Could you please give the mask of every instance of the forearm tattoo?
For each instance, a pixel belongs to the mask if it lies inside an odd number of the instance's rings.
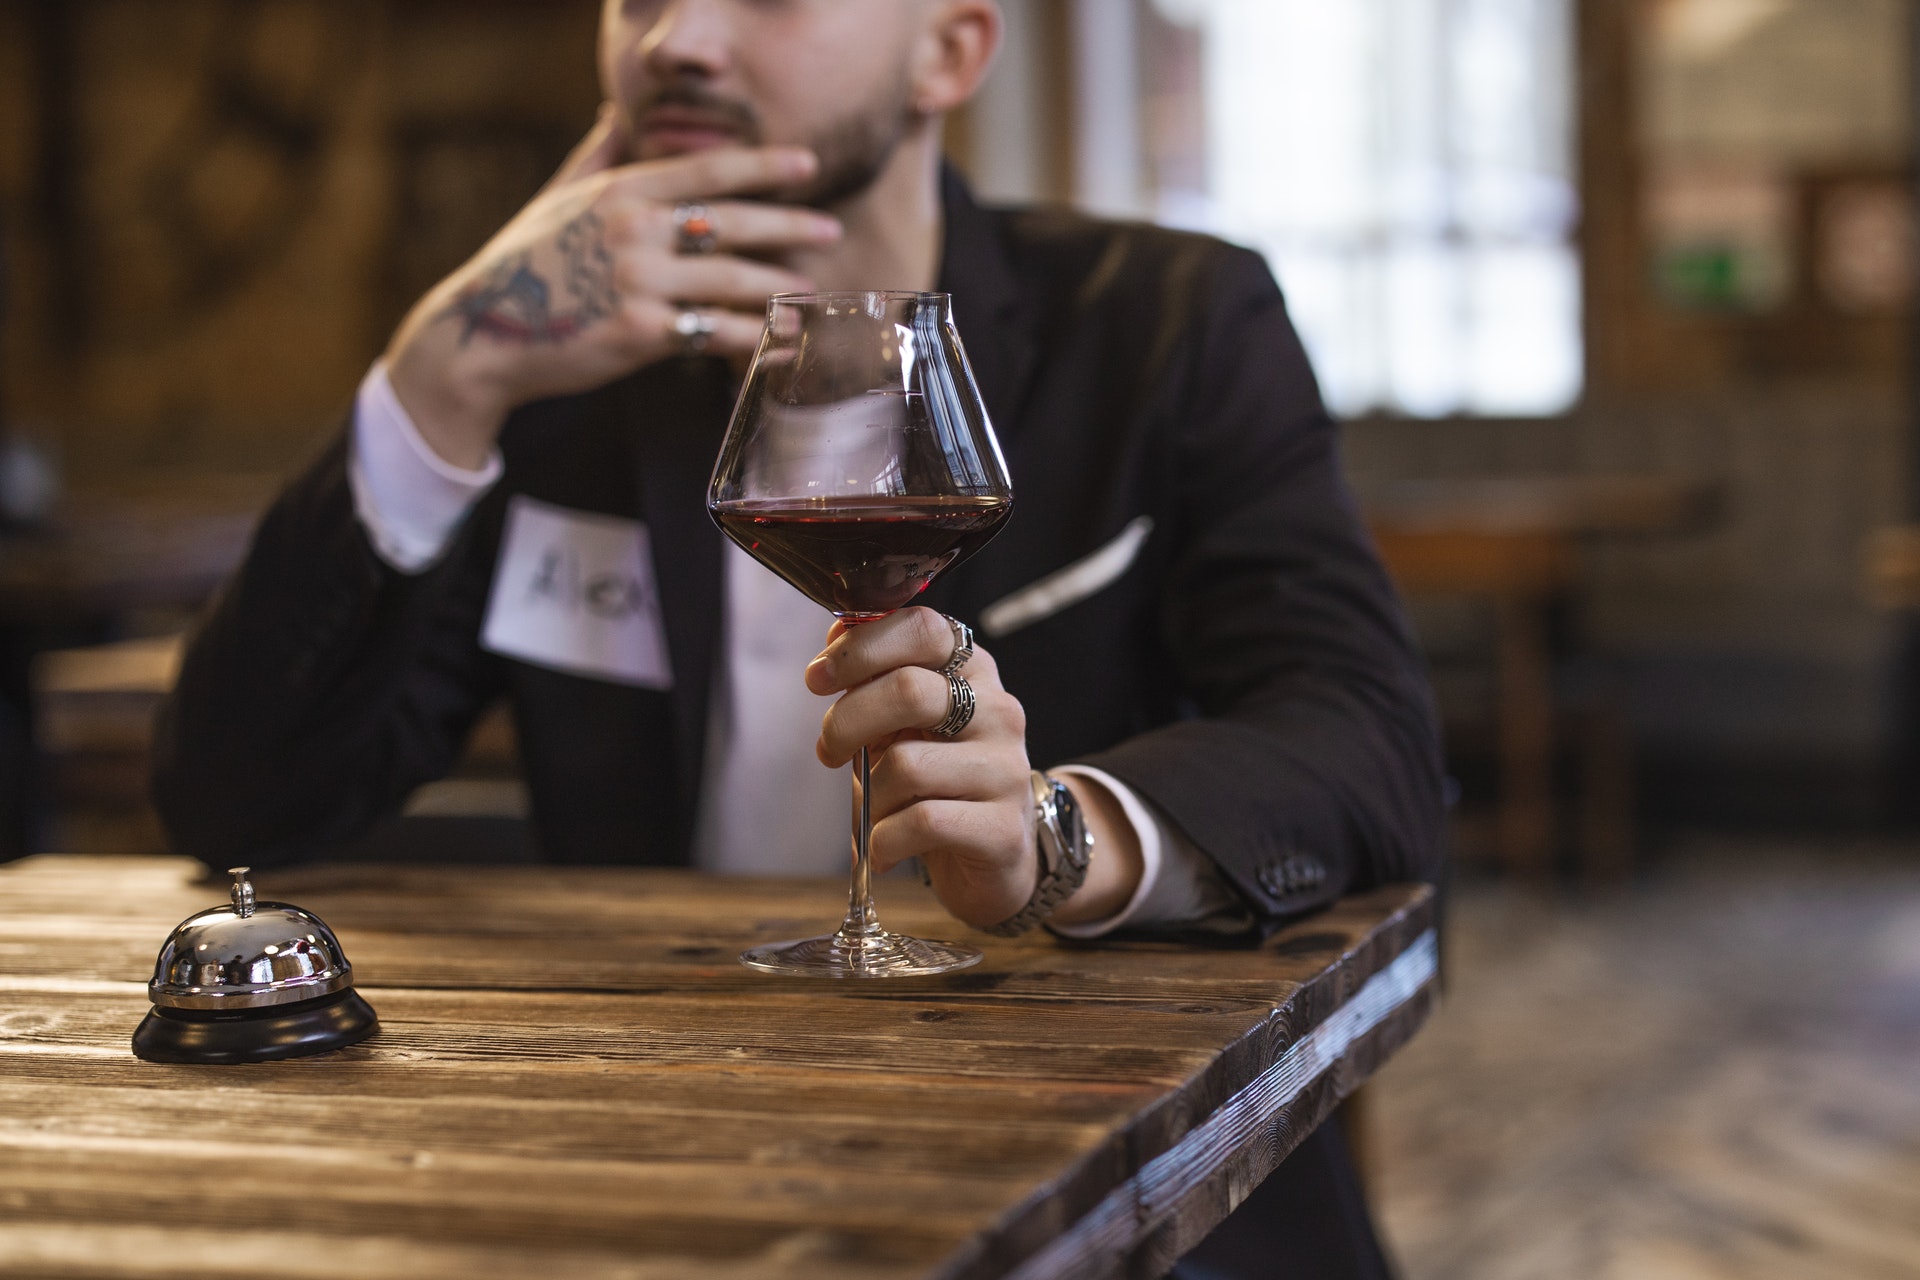
[[[530,345],[564,342],[613,312],[618,300],[613,282],[613,258],[606,246],[602,221],[589,209],[564,226],[556,238],[562,257],[563,309],[555,309],[552,287],[545,276],[532,268],[530,251],[513,255],[498,264],[481,279],[461,292],[444,314],[462,322],[461,345],[466,346],[477,334],[502,342]]]

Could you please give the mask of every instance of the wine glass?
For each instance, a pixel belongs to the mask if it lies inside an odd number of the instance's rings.
[[[1006,468],[951,317],[949,296],[937,293],[872,291],[775,295],[769,303],[766,327],[737,403],[710,482],[708,509],[729,539],[849,626],[877,619],[909,604],[941,573],[985,545],[1010,515],[1012,492]],[[750,968],[776,973],[842,977],[917,976],[944,972],[976,963],[982,955],[970,947],[889,933],[877,921],[870,893],[870,760],[865,746],[858,753],[851,889],[846,920],[833,934],[753,948],[740,958]]]

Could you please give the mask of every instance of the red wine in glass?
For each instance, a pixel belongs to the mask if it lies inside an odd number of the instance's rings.
[[[940,575],[979,549],[1002,527],[1011,512],[1012,486],[943,294],[876,291],[776,296],[717,459],[708,495],[708,509],[729,539],[847,624],[869,622],[909,605]],[[858,786],[848,911],[840,928],[832,934],[754,947],[740,957],[745,965],[765,972],[836,977],[929,976],[977,963],[982,953],[968,946],[892,933],[879,926],[870,897],[870,752],[864,747],[855,756]]]
[[[821,502],[749,498],[715,505],[713,515],[730,539],[810,598],[849,623],[877,618],[910,604],[940,573],[963,560],[990,540],[1011,513],[1011,503],[998,497],[932,496],[851,496]]]

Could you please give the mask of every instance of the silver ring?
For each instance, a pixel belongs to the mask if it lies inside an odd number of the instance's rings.
[[[977,698],[971,685],[962,677],[953,673],[946,673],[950,697],[950,706],[947,716],[930,731],[936,738],[951,739],[958,736],[968,725],[974,716],[977,706]]]
[[[718,245],[710,206],[696,202],[683,202],[676,205],[673,211],[676,252],[685,255],[706,255],[715,252]]]
[[[699,355],[704,351],[711,336],[717,328],[717,319],[692,308],[683,308],[676,316],[672,325],[672,332],[678,337],[682,353],[688,355]]]
[[[945,665],[939,669],[942,674],[952,676],[965,666],[974,654],[974,643],[972,630],[968,625],[948,615],[941,615],[953,631],[954,645],[951,655]]]

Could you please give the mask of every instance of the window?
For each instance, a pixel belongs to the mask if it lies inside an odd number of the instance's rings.
[[[1345,414],[1384,410],[1420,416],[1552,414],[1572,406],[1583,386],[1579,265],[1572,238],[1577,209],[1572,179],[1572,0],[1152,0],[1162,20],[1196,31],[1204,157],[1185,189],[1159,164],[1158,216],[1259,247],[1273,264],[1334,411]],[[1168,111],[1165,93],[1150,98],[1149,133]]]

